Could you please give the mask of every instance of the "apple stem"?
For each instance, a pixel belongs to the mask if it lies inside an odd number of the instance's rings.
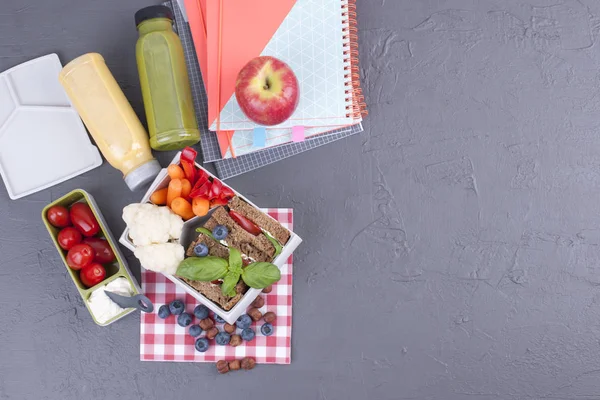
[[[269,90],[271,85],[271,84],[268,78],[267,78],[265,82],[265,84],[263,88],[265,90]]]

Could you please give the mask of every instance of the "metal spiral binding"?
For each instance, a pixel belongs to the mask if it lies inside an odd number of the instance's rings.
[[[356,5],[356,0],[342,0],[342,15],[344,18],[343,23],[344,27],[343,29],[344,49],[343,54],[348,57],[344,59],[345,65],[344,69],[345,73],[344,77],[346,81],[345,85],[347,88],[344,93],[348,96],[345,101],[349,104],[345,107],[348,112],[346,116],[348,118],[360,119],[362,116],[366,116],[368,113],[360,85],[359,59],[358,46],[358,35]]]

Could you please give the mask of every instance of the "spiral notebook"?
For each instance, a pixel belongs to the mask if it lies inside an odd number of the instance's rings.
[[[195,109],[202,135],[201,146],[203,162],[214,162],[219,178],[225,179],[258,169],[262,167],[310,150],[354,135],[363,132],[362,124],[357,124],[309,138],[303,142],[289,143],[242,156],[222,160],[221,152],[216,133],[208,130],[207,119],[207,100],[201,70],[201,63],[196,53],[199,48],[196,36],[192,39],[192,30],[202,28],[192,22],[194,7],[186,9],[187,5],[181,0],[176,2],[168,1],[162,4],[169,7],[173,10],[175,18],[175,29],[182,42],[190,79]],[[190,19],[188,25],[187,15]],[[194,2],[201,0],[190,0]],[[188,4],[189,0],[185,0]]]
[[[356,52],[356,13],[355,0],[217,0],[207,2],[205,17],[206,29],[209,120],[211,130],[252,130],[257,126],[245,116],[237,103],[234,92],[237,74],[248,61],[257,56],[273,56],[286,62],[295,73],[300,84],[301,100],[294,114],[286,122],[266,129],[291,128],[295,126],[310,127],[333,127],[350,125],[362,121],[362,109],[358,71]],[[264,13],[268,9],[268,18]]]

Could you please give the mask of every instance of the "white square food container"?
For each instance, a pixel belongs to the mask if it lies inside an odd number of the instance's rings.
[[[261,292],[261,290],[250,288],[242,298],[231,310],[227,311],[223,310],[216,304],[188,285],[182,280],[173,275],[163,274],[166,277],[180,287],[230,324],[233,324],[242,315]],[[202,226],[210,217],[210,212],[207,216],[201,217],[195,217],[185,222],[182,234],[179,241],[184,247],[186,251],[190,243],[197,238],[196,228]],[[281,253],[273,262],[280,270],[289,257],[302,241],[302,239],[290,230],[290,238],[283,248]],[[150,203],[150,197],[156,190],[167,187],[170,180],[167,172],[167,168],[163,168],[157,176],[152,184],[142,199],[140,203]],[[135,250],[135,246],[129,237],[129,230],[127,227],[118,241],[133,252]],[[261,209],[231,187],[236,195],[254,207],[260,210]],[[213,179],[219,179],[197,163],[196,167],[201,169]],[[179,164],[181,152],[178,152],[170,164]]]

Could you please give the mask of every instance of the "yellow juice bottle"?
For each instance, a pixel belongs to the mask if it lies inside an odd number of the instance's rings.
[[[94,140],[109,163],[123,173],[125,181],[131,190],[136,190],[142,187],[154,179],[161,169],[160,164],[154,159],[149,144],[147,133],[115,79],[106,65],[103,57],[96,53],[90,53],[79,57],[72,61],[64,67],[59,76],[59,80]]]

